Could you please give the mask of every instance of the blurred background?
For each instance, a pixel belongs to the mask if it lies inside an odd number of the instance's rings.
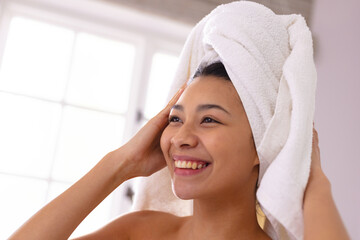
[[[181,49],[192,27],[203,17],[219,4],[232,1],[204,0],[163,1],[151,0],[128,1],[124,0],[0,0],[0,239],[5,239],[42,206],[62,192],[88,171],[108,152],[115,149],[125,142],[150,118],[164,106]],[[357,145],[360,141],[360,45],[360,2],[356,0],[343,2],[332,0],[265,0],[256,2],[264,4],[278,14],[300,13],[304,16],[313,34],[318,80],[316,102],[315,125],[319,135],[322,162],[324,170],[330,179],[335,200],[339,210],[352,239],[360,239],[360,211],[357,205],[360,201],[360,149]],[[117,216],[130,211],[135,182],[129,181],[121,186],[105,199],[84,221],[72,236],[78,236],[95,230]]]

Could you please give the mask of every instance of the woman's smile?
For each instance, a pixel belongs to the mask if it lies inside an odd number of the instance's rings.
[[[174,171],[175,175],[184,176],[189,176],[196,175],[203,172],[204,171],[211,165],[211,162],[205,160],[190,156],[184,155],[173,155],[174,165]]]
[[[222,192],[232,192],[240,189],[250,181],[250,176],[253,171],[254,166],[258,164],[256,152],[253,141],[251,129],[239,97],[231,82],[214,76],[202,76],[193,80],[173,107],[169,115],[169,125],[164,129],[161,139],[161,147],[171,175],[174,193],[181,199],[191,199],[208,196],[213,196]]]

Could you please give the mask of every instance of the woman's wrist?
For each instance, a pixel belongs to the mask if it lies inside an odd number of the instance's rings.
[[[330,185],[330,183],[327,177],[323,171],[320,167],[316,168],[312,168],[310,172],[309,178],[309,182],[311,185],[311,183],[324,185]]]
[[[322,170],[321,168],[314,168],[310,173],[308,183],[306,188],[304,200],[306,197],[311,196],[317,197],[324,196],[328,197],[330,195],[331,197],[331,185],[329,180]]]
[[[128,162],[127,159],[127,155],[123,152],[121,148],[116,150],[115,150],[106,154],[100,162],[99,164],[102,165],[111,176],[115,185],[115,188],[121,184],[122,183],[132,178],[130,169],[129,168],[126,163]]]

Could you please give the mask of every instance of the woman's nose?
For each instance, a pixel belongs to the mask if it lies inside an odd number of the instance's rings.
[[[196,147],[198,143],[198,139],[192,128],[190,126],[182,125],[171,139],[170,142],[177,148],[189,148]]]

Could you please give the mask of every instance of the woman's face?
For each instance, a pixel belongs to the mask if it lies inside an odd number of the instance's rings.
[[[258,160],[249,123],[240,99],[232,83],[223,79],[213,76],[202,76],[195,79],[186,89],[176,104],[172,109],[169,116],[170,122],[163,132],[161,139],[161,147],[171,174],[174,192],[180,199],[188,199],[212,197],[218,194],[232,194],[236,191],[250,189],[254,190],[256,178],[257,168]]]

